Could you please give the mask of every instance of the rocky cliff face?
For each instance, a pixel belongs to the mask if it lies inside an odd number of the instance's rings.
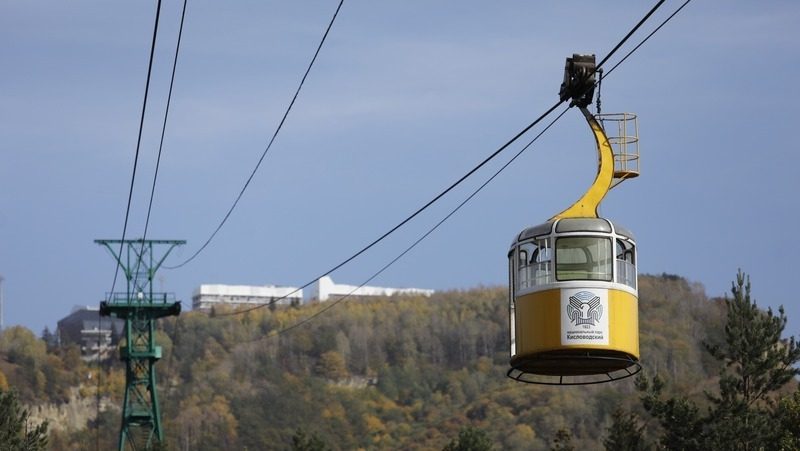
[[[88,422],[96,418],[98,406],[96,397],[83,394],[80,386],[70,389],[69,401],[63,404],[47,403],[28,407],[31,421],[36,424],[46,420],[51,430],[68,431],[75,431],[85,428]],[[99,404],[100,412],[110,409],[119,411],[119,407],[112,403],[108,397],[102,397]]]

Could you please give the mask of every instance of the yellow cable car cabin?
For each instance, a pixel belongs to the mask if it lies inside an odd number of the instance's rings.
[[[607,115],[604,122],[617,125],[616,135],[609,137],[597,118],[586,109],[592,99],[595,82],[594,55],[575,55],[568,59],[561,91],[562,100],[572,99],[572,105],[580,107],[594,134],[599,156],[598,176],[592,186],[577,202],[545,223],[525,229],[514,239],[509,254],[510,377],[521,382],[561,385],[600,383],[628,377],[639,371],[637,252],[634,234],[618,224],[598,216],[597,210],[606,192],[621,181],[638,175],[638,140],[634,114]]]

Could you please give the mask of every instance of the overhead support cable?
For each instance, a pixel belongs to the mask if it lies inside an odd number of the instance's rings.
[[[561,113],[509,160],[452,210],[432,227],[398,255],[382,267],[359,285],[344,296],[328,303],[325,307],[306,318],[284,328],[276,331],[262,338],[269,338],[287,333],[311,321],[344,300],[350,297],[396,263],[430,235],[470,201],[519,157],[536,141],[559,120],[570,108],[564,108]]]
[[[386,270],[403,257],[459,210],[492,181],[535,142],[545,132],[566,113],[569,108],[565,109],[524,147],[513,157],[446,216],[396,257],[373,274],[361,284],[346,295],[331,302],[323,308],[309,316],[295,323],[252,341],[271,338],[287,333],[308,323],[315,319],[352,295]],[[611,73],[630,56],[635,52],[657,32],[685,7],[692,0],[687,0],[631,50],[604,75],[607,76]],[[247,309],[248,312],[267,305]],[[245,313],[240,310],[231,314]],[[621,45],[617,45],[613,51],[617,50]],[[651,15],[654,10],[651,10],[647,17]],[[630,37],[630,32],[624,39]],[[608,60],[608,55],[603,61]],[[281,299],[270,302],[271,304]],[[658,6],[664,2],[659,2]]]
[[[659,0],[648,12],[615,46],[597,65],[595,71],[601,68],[605,62],[609,59],[618,51],[621,46],[625,44],[630,37],[661,7],[665,0]]]
[[[170,81],[160,139],[156,163],[151,188],[141,246],[139,254],[144,252],[155,193],[156,186],[158,178],[166,128],[168,120],[175,78],[177,64],[184,25],[187,4],[188,0],[184,0],[181,14],[181,18],[179,28]],[[135,272],[139,271],[138,263]]]
[[[150,196],[144,230],[142,240],[142,247],[147,237],[148,228],[150,220],[152,208],[161,160],[166,128],[168,120],[174,84],[177,65],[185,19],[186,9],[188,0],[184,0],[178,34],[169,87],[161,133],[155,169],[151,189]]]
[[[553,112],[564,100],[559,100],[541,115],[472,169],[402,221],[352,255],[315,278],[309,281],[287,295],[258,306],[216,315],[221,317],[241,314],[272,305],[308,287],[321,278],[329,275],[350,262],[383,240],[413,219],[455,188],[496,157],[517,140]],[[632,35],[665,1],[660,0],[622,39],[602,61],[596,66],[595,71],[612,56]]]
[[[184,266],[196,258],[211,242],[227,221],[238,204],[253,179],[282,128],[315,62],[322,48],[343,4],[344,0],[340,0],[335,12],[328,25],[318,46],[293,96],[269,142],[233,203],[215,229],[201,247],[193,254],[188,258],[182,262],[173,266],[163,266],[167,269],[176,269]]]
[[[143,100],[136,148],[131,179],[124,223],[119,251],[120,256],[123,248],[121,243],[125,240],[130,213],[133,193],[134,189],[142,136],[148,96],[153,64],[159,20],[161,8],[161,0],[158,0],[152,39],[144,96]],[[117,261],[112,287],[110,293],[114,292],[115,287],[121,263]]]
[[[559,101],[525,128],[477,165],[421,207],[383,234],[347,258],[285,296],[272,301],[268,303],[251,308],[228,313],[228,315],[234,315],[243,313],[273,304],[308,287],[321,278],[329,275],[352,261],[379,243],[409,222],[447,194],[488,163],[551,113],[563,102]],[[225,314],[219,314],[216,316],[225,316]]]
[[[670,15],[657,27],[652,31],[641,41],[621,59],[610,69],[606,72],[604,76],[608,76],[610,74],[620,65],[624,62],[645,43],[656,33],[664,26],[686,6],[691,2],[691,0],[687,0]]]

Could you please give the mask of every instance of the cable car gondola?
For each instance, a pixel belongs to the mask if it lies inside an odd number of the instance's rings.
[[[509,254],[509,296],[510,368],[507,375],[517,381],[553,385],[579,385],[607,382],[631,376],[640,371],[638,329],[637,252],[634,235],[622,226],[598,215],[598,207],[607,192],[622,181],[639,175],[638,133],[635,116],[629,113],[595,116],[587,110],[594,93],[596,68],[594,55],[575,55],[567,60],[560,96],[581,110],[594,135],[599,155],[598,173],[594,183],[578,201],[543,224],[527,228],[514,239]],[[609,137],[601,124],[616,125],[616,135]]]

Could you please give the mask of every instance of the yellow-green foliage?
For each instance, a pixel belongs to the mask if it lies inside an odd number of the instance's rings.
[[[7,385],[17,391],[22,402],[28,404],[40,402],[66,402],[69,397],[69,388],[78,385],[82,376],[86,376],[84,363],[80,360],[80,353],[76,347],[65,347],[48,352],[45,342],[23,327],[14,325],[0,333],[0,372],[4,373]]]

